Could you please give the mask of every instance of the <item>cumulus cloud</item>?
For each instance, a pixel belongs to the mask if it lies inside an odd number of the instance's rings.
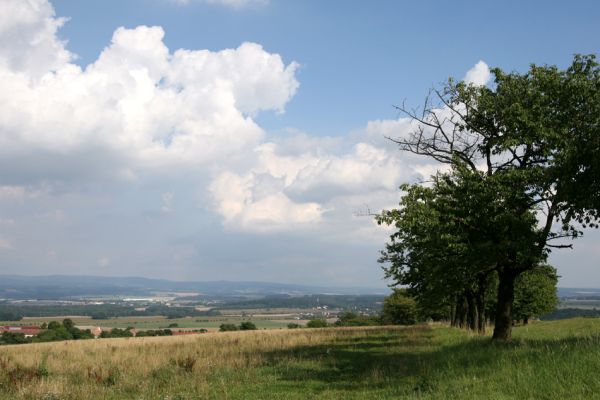
[[[0,4],[0,66],[11,71],[26,71],[30,77],[37,78],[50,70],[56,70],[61,68],[73,58],[72,54],[65,49],[65,43],[59,39],[56,34],[58,29],[63,25],[66,19],[62,18],[56,18],[53,7],[45,0],[3,0]]]
[[[0,43],[9,42],[20,31],[32,32],[28,40],[35,44],[28,47],[0,46],[0,168],[0,178],[25,181],[110,178],[131,181],[136,179],[141,169],[150,168],[162,169],[182,165],[199,167],[224,158],[235,158],[242,150],[258,145],[265,134],[252,117],[260,111],[271,110],[282,112],[299,85],[295,75],[298,65],[293,62],[286,66],[279,55],[268,53],[258,44],[244,43],[237,48],[214,52],[206,50],[178,50],[171,53],[163,41],[163,28],[141,26],[134,29],[117,28],[111,41],[95,62],[83,68],[70,62],[69,54],[56,37],[56,29],[63,21],[55,18],[51,5],[44,1],[10,1],[2,5],[10,8],[11,13],[21,17],[14,21],[4,17],[0,22]],[[45,53],[57,55],[52,60]]]
[[[378,197],[383,193],[395,193],[400,183],[409,180],[413,171],[398,158],[396,152],[364,142],[354,144],[345,151],[339,151],[339,141],[323,137],[315,147],[301,145],[304,140],[314,145],[314,140],[301,135],[287,139],[303,151],[290,154],[286,151],[290,146],[284,141],[264,143],[254,149],[255,162],[248,172],[238,173],[228,171],[221,173],[215,180],[210,188],[217,212],[223,216],[227,228],[255,231],[288,230],[307,229],[322,221],[321,227],[330,224],[331,220],[341,218],[351,219],[353,213],[366,203],[378,203]]]
[[[300,85],[295,76],[299,64],[292,62],[286,65],[279,55],[269,53],[256,43],[244,43],[237,48],[218,51],[180,49],[172,52],[163,43],[164,31],[159,27],[117,28],[111,41],[94,62],[84,67],[72,63],[72,57],[55,33],[64,21],[55,17],[51,4],[39,2],[11,2],[15,14],[36,15],[30,23],[26,17],[10,29],[18,31],[22,26],[43,36],[40,46],[16,50],[10,47],[0,49],[0,56],[7,60],[27,59],[45,51],[56,56],[51,62],[35,63],[39,68],[33,71],[25,63],[7,62],[0,66],[0,165],[0,179],[16,181],[21,185],[4,187],[4,196],[24,196],[24,186],[44,182],[84,182],[110,179],[125,182],[137,182],[142,177],[181,171],[208,179],[208,190],[214,208],[229,229],[268,232],[313,227],[337,212],[343,198],[380,190],[394,192],[408,169],[387,149],[367,136],[357,143],[343,143],[334,138],[312,138],[306,135],[293,134],[282,140],[266,140],[266,134],[252,118],[258,113],[270,110],[281,113]],[[172,212],[173,193],[162,193],[162,212]]]
[[[480,86],[486,85],[489,81],[491,74],[488,65],[484,61],[480,60],[476,65],[467,72],[464,78],[464,82]]]
[[[162,272],[167,264],[171,275],[177,265],[220,265],[224,262],[237,273],[249,265],[260,267],[258,257],[251,261],[243,253],[243,261],[219,258],[214,248],[229,249],[231,239],[248,244],[245,252],[257,252],[261,244],[277,242],[283,250],[270,263],[292,262],[299,267],[325,258],[340,271],[358,256],[357,244],[383,243],[389,233],[374,224],[371,216],[359,216],[397,205],[399,184],[430,175],[432,165],[401,153],[386,137],[402,136],[415,127],[408,119],[370,121],[363,129],[343,137],[316,137],[290,129],[282,135],[271,135],[259,126],[256,116],[263,112],[282,113],[299,88],[297,62],[286,61],[255,43],[243,43],[236,48],[217,51],[167,48],[162,27],[118,28],[95,61],[81,67],[56,33],[65,20],[55,16],[52,6],[45,0],[6,0],[0,4],[0,224],[10,239],[0,239],[0,250],[15,248],[0,255],[4,265],[28,264],[32,257],[71,272],[83,263],[110,273],[122,273],[122,265],[140,265]],[[480,63],[466,75],[474,82],[484,82],[486,66]],[[342,262],[326,243],[344,246],[347,261]],[[235,7],[262,2],[229,0],[221,3]],[[363,259],[376,260],[377,252],[372,244],[373,253]],[[321,249],[319,254],[309,254],[313,248]],[[26,255],[18,251],[21,247],[29,249]],[[293,234],[297,240],[285,240]]]
[[[231,172],[222,172],[211,184],[210,191],[215,201],[216,210],[221,214],[227,227],[237,230],[263,232],[282,231],[296,229],[300,226],[317,222],[321,219],[322,211],[320,205],[314,202],[296,203],[289,199],[283,192],[284,182],[270,175],[263,175],[252,172],[241,176]]]

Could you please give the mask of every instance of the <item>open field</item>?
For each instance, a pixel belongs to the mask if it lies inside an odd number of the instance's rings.
[[[489,338],[473,336],[459,330],[435,326],[312,329],[219,333],[181,337],[113,339],[47,343],[1,347],[0,398],[32,399],[305,399],[388,399],[407,398],[441,399],[452,398],[519,399],[523,398],[564,399],[581,399],[600,398],[600,319],[575,319],[553,322],[542,322],[515,329],[515,340],[507,344],[490,343]]]

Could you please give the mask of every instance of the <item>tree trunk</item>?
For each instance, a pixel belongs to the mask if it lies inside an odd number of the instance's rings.
[[[507,268],[505,268],[499,272],[499,280],[497,300],[497,305],[495,319],[495,325],[493,335],[493,340],[499,340],[506,341],[511,339],[512,327],[512,308],[514,297],[514,285],[517,274],[513,271]]]
[[[478,311],[477,330],[479,334],[485,334],[486,326],[485,300],[486,283],[485,279],[479,279],[479,286],[476,299]]]
[[[468,306],[467,301],[464,295],[463,294],[460,298],[459,319],[459,325],[462,329],[466,326],[467,320],[467,316]]]
[[[456,295],[456,299],[455,314],[454,319],[453,326],[462,328],[465,326],[467,317],[467,305],[466,300],[464,294]]]
[[[526,317],[523,319],[523,325],[528,325],[529,319],[530,318]]]
[[[454,301],[451,306],[451,314],[450,319],[451,323],[451,327],[456,327],[457,321],[456,314],[457,316],[458,299],[458,295],[456,295],[454,299]]]
[[[472,291],[467,291],[465,295],[467,303],[468,308],[467,315],[467,325],[468,329],[473,331],[477,330],[478,312],[476,304],[475,297]]]

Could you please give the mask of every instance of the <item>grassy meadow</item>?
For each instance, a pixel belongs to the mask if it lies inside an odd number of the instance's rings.
[[[370,327],[252,331],[169,337],[87,340],[0,347],[0,398],[14,399],[336,399],[587,399],[600,397],[600,319],[575,319],[554,322],[541,322],[514,329],[514,341],[506,344],[492,343],[488,337],[478,337],[459,330],[437,325],[422,325],[411,327]]]

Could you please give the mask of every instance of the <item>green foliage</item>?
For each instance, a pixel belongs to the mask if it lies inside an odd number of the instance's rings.
[[[451,172],[432,177],[432,186],[404,185],[405,194],[399,209],[381,213],[378,222],[392,224],[398,228],[382,256],[387,276],[409,286],[421,302],[425,300],[444,305],[454,297],[454,310],[463,310],[466,303],[471,321],[485,309],[483,296],[492,277],[491,270],[498,274],[498,287],[494,338],[509,339],[512,321],[511,306],[516,278],[525,271],[532,270],[544,262],[557,239],[567,237],[575,238],[581,234],[576,223],[594,227],[600,215],[600,164],[597,154],[600,149],[600,67],[593,56],[575,56],[571,66],[564,71],[552,66],[531,66],[527,73],[507,73],[493,68],[494,85],[478,86],[452,80],[441,90],[436,92],[441,108],[426,100],[422,114],[399,108],[415,121],[416,130],[409,137],[396,140],[402,150],[429,157],[452,166]]]
[[[30,339],[25,337],[22,333],[5,332],[4,331],[0,337],[0,344],[22,344],[31,342],[31,340]]]
[[[337,321],[335,322],[335,326],[372,326],[381,325],[381,318],[377,316],[360,315],[353,312],[344,312],[339,316]]]
[[[162,330],[158,329],[160,330],[145,330],[137,332],[136,337],[143,337],[162,336],[170,336],[172,335],[172,331],[170,329],[166,329]]]
[[[299,324],[295,323],[288,323],[287,328],[290,329],[297,329],[301,327]]]
[[[69,331],[70,331],[74,328],[74,324],[72,320],[70,319],[64,319],[62,323],[63,327]]]
[[[253,322],[249,321],[242,321],[239,327],[240,330],[256,330],[257,328],[255,324]]]
[[[326,320],[324,319],[313,319],[309,321],[308,321],[306,326],[308,327],[306,328],[323,328],[328,326],[328,324]]]
[[[235,331],[239,330],[238,326],[234,324],[228,323],[224,323],[220,325],[219,330],[221,332],[231,331]]]
[[[382,313],[382,323],[387,324],[410,325],[415,324],[418,320],[418,311],[417,302],[412,298],[408,296],[406,290],[399,289],[395,289],[392,294],[391,294],[385,298]]]
[[[522,320],[526,322],[533,317],[538,317],[554,310],[558,304],[557,288],[558,276],[555,268],[548,265],[542,265],[532,270],[527,271],[519,276],[516,281],[515,288],[515,299],[513,307],[513,318],[516,320]]]
[[[47,329],[51,330],[55,330],[61,327],[61,326],[60,322],[54,321],[50,321],[47,326]]]
[[[133,332],[132,334],[131,330],[125,329],[114,328],[110,331],[102,331],[100,335],[101,338],[112,338],[129,337],[133,337]]]

